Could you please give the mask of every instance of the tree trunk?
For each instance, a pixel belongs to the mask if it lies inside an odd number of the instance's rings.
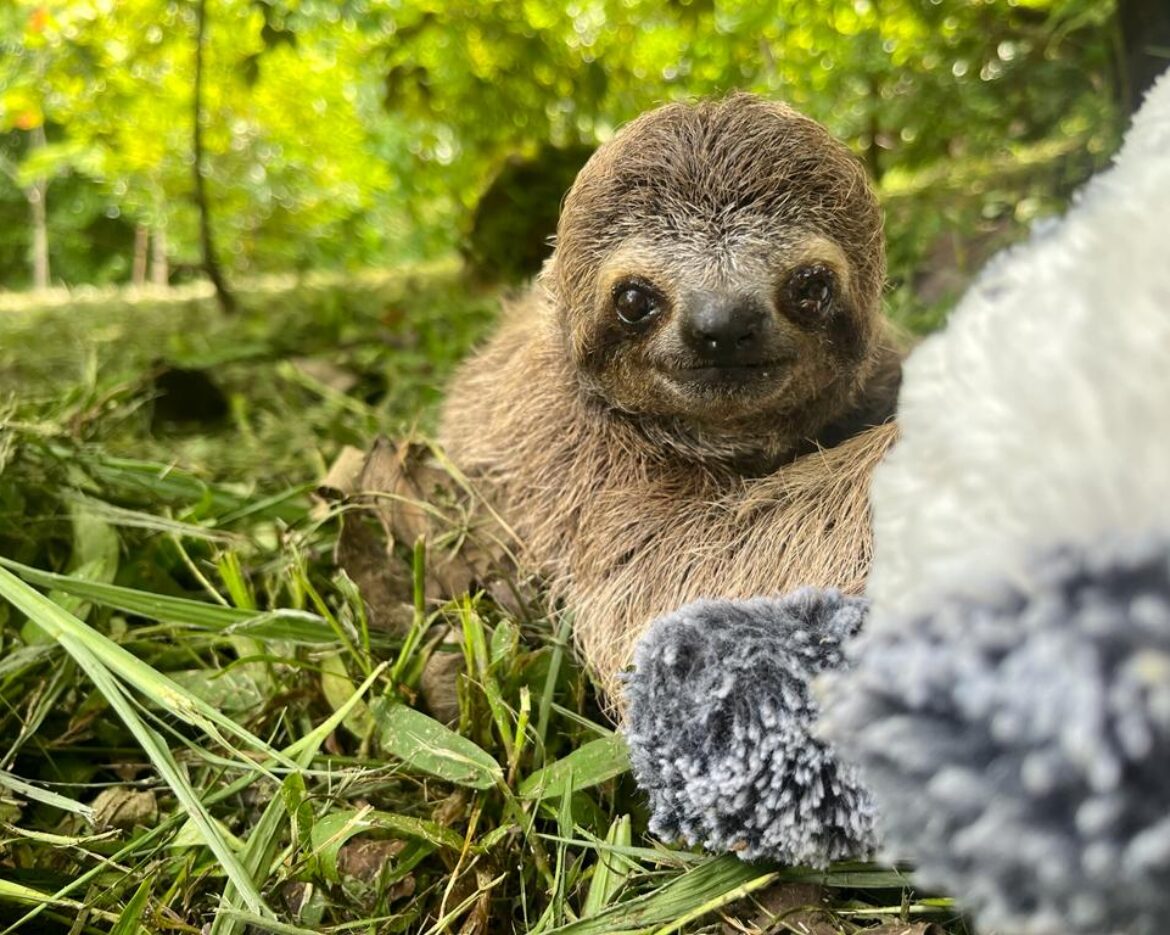
[[[48,180],[43,178],[35,180],[25,193],[30,209],[33,238],[32,260],[33,268],[33,287],[38,290],[48,289],[50,282],[50,272],[47,225],[47,196]],[[32,129],[32,149],[36,150],[44,147],[46,142],[43,125]]]
[[[868,144],[865,150],[865,162],[872,180],[876,184],[881,181],[883,169],[880,147],[881,126],[879,116],[879,109],[881,105],[881,84],[880,79],[874,71],[867,77],[868,95]]]
[[[1159,75],[1170,67],[1170,4],[1165,0],[1118,0],[1117,16],[1123,44],[1121,69],[1123,84],[1121,91],[1122,103],[1130,113],[1136,110],[1142,102],[1144,96]]]
[[[166,230],[164,226],[160,225],[153,230],[151,235],[152,245],[150,278],[153,285],[163,287],[169,285],[169,265],[167,255],[167,247]]]
[[[874,184],[880,183],[884,169],[881,151],[882,129],[881,121],[882,101],[882,80],[875,63],[883,57],[882,17],[881,0],[871,0],[869,23],[865,41],[867,66],[867,126],[868,144],[864,153],[864,161]]]
[[[146,280],[147,258],[149,243],[149,230],[145,224],[140,223],[136,225],[132,267],[132,274],[131,281],[134,287],[140,287],[144,285]]]
[[[199,213],[202,256],[202,265],[214,288],[217,300],[223,312],[229,314],[236,312],[237,303],[227,284],[218,261],[213,239],[210,211],[206,192],[205,175],[205,163],[202,134],[202,91],[204,42],[206,23],[206,0],[196,0],[196,23],[193,110],[193,162],[194,194]]]

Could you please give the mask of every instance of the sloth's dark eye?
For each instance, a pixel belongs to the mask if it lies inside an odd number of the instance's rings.
[[[797,268],[788,278],[783,289],[785,303],[790,311],[808,317],[824,314],[833,302],[836,286],[836,279],[832,269],[822,264],[812,264]]]
[[[624,323],[632,325],[640,323],[646,319],[658,310],[658,301],[656,296],[651,290],[640,284],[627,282],[618,285],[614,292],[614,303],[618,316]]]

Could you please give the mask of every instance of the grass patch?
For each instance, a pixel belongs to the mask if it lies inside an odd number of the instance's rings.
[[[954,920],[947,901],[914,902],[900,873],[876,866],[840,867],[825,875],[668,848],[647,837],[643,805],[626,772],[625,754],[565,644],[567,629],[546,614],[520,620],[481,595],[435,607],[422,599],[426,551],[401,542],[392,559],[412,593],[406,633],[372,630],[356,588],[331,560],[340,528],[335,510],[315,508],[308,493],[346,443],[364,448],[376,434],[427,426],[447,372],[492,319],[497,297],[470,292],[455,267],[441,266],[402,273],[260,284],[242,293],[243,313],[225,320],[200,289],[166,296],[101,294],[35,304],[6,297],[0,322],[0,933],[157,932],[585,933],[722,931],[721,912],[751,918],[753,894],[781,879],[826,884],[840,932],[864,930],[890,918]],[[428,656],[452,650],[436,638],[444,626],[462,633],[457,719],[448,727],[423,711],[420,683]]]

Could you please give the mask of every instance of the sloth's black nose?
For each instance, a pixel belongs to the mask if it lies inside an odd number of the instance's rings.
[[[753,362],[759,357],[767,324],[767,311],[758,302],[741,296],[706,293],[695,295],[687,305],[682,323],[683,338],[697,355],[717,365],[735,365]]]

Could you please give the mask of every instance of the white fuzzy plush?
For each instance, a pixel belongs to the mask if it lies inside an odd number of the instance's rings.
[[[945,330],[924,342],[907,362],[899,408],[903,437],[874,479],[875,557],[868,592],[874,603],[870,628],[931,608],[941,595],[963,596],[990,579],[1012,581],[1029,557],[1053,543],[1090,546],[1112,530],[1170,530],[1170,75],[1164,75],[1149,95],[1113,167],[1092,181],[1063,220],[1039,227],[1028,242],[998,257],[959,304]]]

